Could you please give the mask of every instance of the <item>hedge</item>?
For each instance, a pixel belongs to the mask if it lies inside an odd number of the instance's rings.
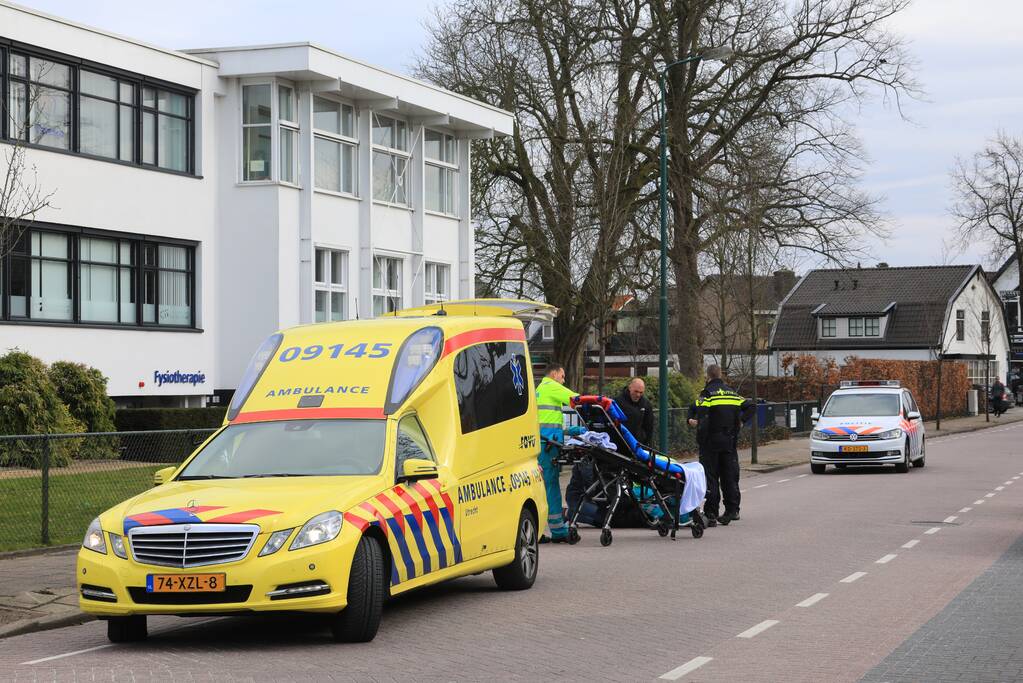
[[[161,408],[119,409],[116,413],[115,420],[117,431],[132,431],[219,428],[223,422],[227,409],[223,407],[209,407],[207,408]]]

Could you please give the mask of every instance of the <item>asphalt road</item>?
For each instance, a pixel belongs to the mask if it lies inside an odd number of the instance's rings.
[[[904,474],[872,469],[811,475],[807,465],[743,479],[742,519],[726,528],[709,529],[700,541],[684,532],[675,543],[644,530],[617,530],[611,547],[600,547],[597,530],[585,530],[578,546],[542,546],[540,577],[532,590],[515,594],[496,591],[489,574],[459,580],[391,602],[375,642],[353,646],[333,644],[322,623],[310,618],[151,619],[148,642],[113,646],[106,641],[104,625],[99,622],[7,639],[0,644],[0,680],[481,680],[534,680],[853,681],[882,672],[934,623],[967,587],[984,595],[987,577],[1023,533],[1023,426],[1019,424],[928,441],[927,467]]]

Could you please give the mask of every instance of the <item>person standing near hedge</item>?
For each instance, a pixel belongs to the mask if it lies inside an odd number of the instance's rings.
[[[645,380],[634,376],[622,390],[616,399],[619,406],[625,414],[627,418],[625,426],[641,445],[649,445],[653,434],[653,406],[645,396]]]

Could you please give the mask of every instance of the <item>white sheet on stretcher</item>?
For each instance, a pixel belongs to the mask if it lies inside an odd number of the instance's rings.
[[[705,472],[703,466],[697,462],[681,463],[685,477],[685,483],[680,504],[680,514],[686,514],[699,507],[704,500],[707,490],[707,484]]]

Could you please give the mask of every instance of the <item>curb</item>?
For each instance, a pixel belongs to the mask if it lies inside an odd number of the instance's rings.
[[[8,551],[0,552],[0,561],[8,559],[41,555],[55,554],[78,548],[81,545],[76,543],[64,545]]]
[[[17,621],[0,628],[0,640],[11,637],[37,632],[81,624],[96,619],[92,616],[75,609],[70,613],[31,618]]]

